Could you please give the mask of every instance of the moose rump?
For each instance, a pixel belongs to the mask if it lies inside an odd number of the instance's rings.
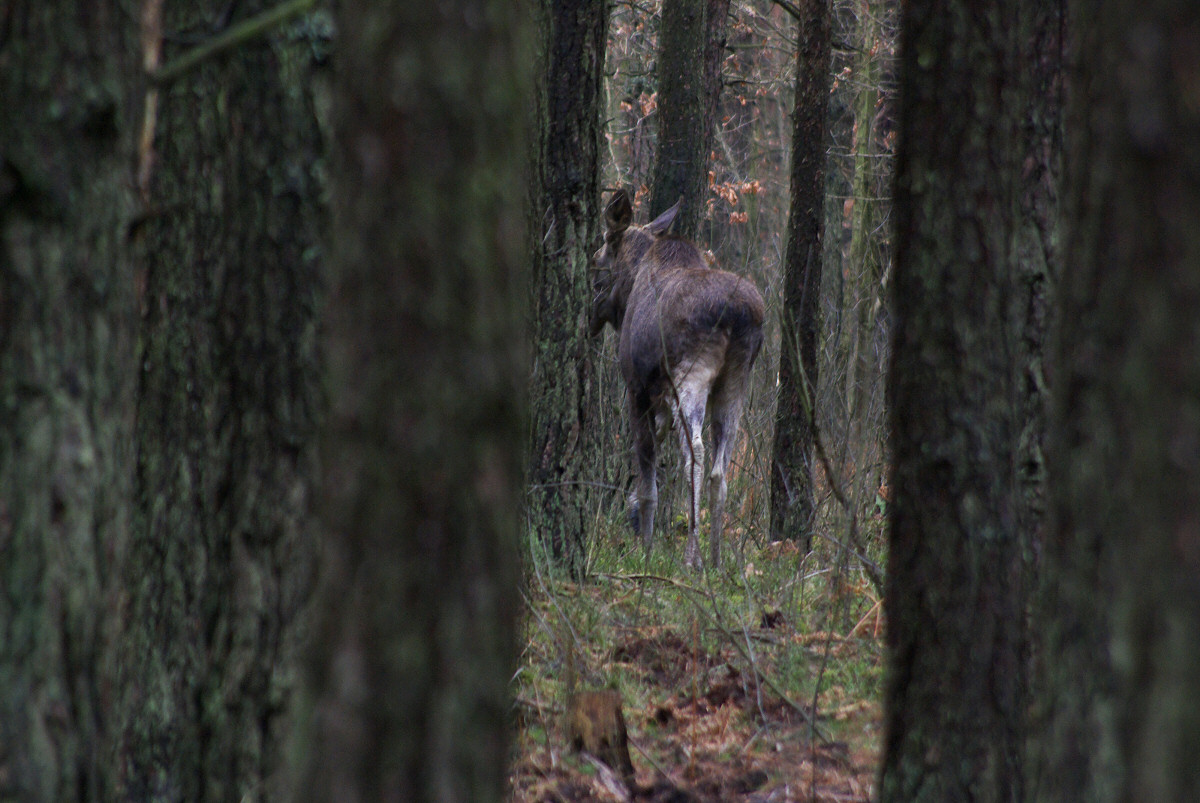
[[[619,332],[618,361],[627,388],[628,410],[638,476],[631,500],[637,529],[647,552],[651,545],[657,498],[657,448],[669,427],[678,431],[690,493],[689,537],[684,560],[690,566],[699,567],[698,524],[705,463],[704,420],[709,417],[713,445],[712,468],[708,478],[711,521],[710,546],[712,565],[719,565],[724,506],[727,490],[726,475],[736,438],[751,369],[763,342],[764,303],[756,287],[746,277],[708,267],[695,244],[667,233],[679,203],[646,226],[631,226],[632,206],[626,192],[618,189],[605,210],[606,241],[595,256],[592,330],[595,334],[608,322]]]

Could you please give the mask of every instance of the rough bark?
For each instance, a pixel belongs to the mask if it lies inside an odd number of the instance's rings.
[[[1051,392],[1053,355],[1050,341],[1059,280],[1062,275],[1059,201],[1062,172],[1065,0],[1022,0],[1033,5],[1032,36],[1022,39],[1032,69],[1026,72],[1028,109],[1022,133],[1026,155],[1022,168],[1023,190],[1021,201],[1022,224],[1017,233],[1018,267],[1017,299],[1019,322],[1017,398],[1020,428],[1017,447],[1018,504],[1016,512],[1031,603],[1027,614],[1032,624],[1027,662],[1031,673],[1030,733],[1040,735],[1031,740],[1027,770],[1029,799],[1040,799],[1044,785],[1053,786],[1059,780],[1045,773],[1061,746],[1051,746],[1047,738],[1052,733],[1049,697],[1045,694],[1047,669],[1056,665],[1060,657],[1047,652],[1049,630],[1043,626],[1048,617],[1057,616],[1058,579],[1044,573],[1047,482],[1045,450]]]
[[[1068,106],[1064,252],[1072,269],[1064,273],[1048,465],[1050,521],[1045,546],[1045,573],[1055,592],[1048,602],[1047,686],[1051,702],[1041,800],[1130,800],[1185,801],[1200,797],[1200,698],[1195,680],[1200,674],[1200,473],[1200,345],[1195,322],[1200,293],[1200,121],[1196,77],[1200,72],[1200,7],[1180,0],[1155,0],[1149,3],[1069,4],[1070,17],[1079,21]]]
[[[592,293],[587,263],[598,239],[601,212],[599,188],[601,81],[605,53],[608,16],[607,0],[543,0],[541,11],[541,59],[538,72],[538,134],[533,183],[534,324],[529,465],[528,524],[544,550],[575,575],[582,571],[586,552],[586,528],[589,500],[596,498],[588,482],[604,479],[605,461],[596,414],[601,398],[586,324]]]
[[[160,92],[154,169],[146,174],[147,206],[155,211],[140,232],[143,273],[140,392],[137,410],[137,506],[126,576],[130,629],[126,648],[123,795],[139,800],[236,801],[276,799],[282,742],[299,664],[298,618],[309,595],[316,552],[306,508],[318,411],[315,336],[320,193],[313,169],[319,146],[307,80],[308,43],[277,38],[252,42],[183,76]],[[164,22],[168,31],[209,31],[226,2],[169,6]],[[240,3],[238,17],[260,11],[268,2]]]
[[[914,0],[903,7],[900,136],[895,197],[897,244],[894,290],[895,331],[889,383],[893,456],[889,562],[885,600],[888,624],[884,754],[880,786],[881,801],[965,800],[1011,801],[1022,800],[1025,696],[1023,566],[1015,516],[1015,448],[1017,424],[1014,349],[1016,264],[1013,233],[1019,224],[1020,173],[1018,123],[1024,110],[1016,76],[1027,67],[1017,58],[1019,37],[1027,22],[1018,4],[991,1],[983,6],[947,0]]]
[[[127,91],[134,33],[120,3],[87,1],[67,3],[15,2],[0,12],[0,258],[0,799],[43,802],[104,800],[118,762],[111,746],[110,702],[119,658],[116,613],[122,604],[119,573],[130,519],[132,408],[135,384],[135,300],[126,235],[134,210],[129,178],[133,141]]]
[[[1056,287],[1060,273],[1059,192],[1062,170],[1063,33],[1065,0],[1021,0],[1030,7],[1031,36],[1023,37],[1024,59],[1032,68],[1023,73],[1028,110],[1021,131],[1026,155],[1021,167],[1022,182],[1021,209],[1022,224],[1018,230],[1018,312],[1022,329],[1019,343],[1021,422],[1018,457],[1018,478],[1021,485],[1019,516],[1021,530],[1029,539],[1028,554],[1035,554],[1045,512],[1045,472],[1043,455],[1049,390],[1048,343]]]
[[[830,12],[828,0],[803,0],[799,5],[796,95],[793,116],[791,195],[784,274],[784,302],[775,434],[771,476],[771,538],[789,538],[810,547],[814,512],[811,459],[813,452],[815,390],[817,386],[817,355],[824,224],[825,164],[830,76]]]
[[[675,232],[688,239],[697,238],[707,188],[709,156],[713,145],[721,84],[721,70],[728,17],[729,0],[664,0],[663,4],[657,72],[658,80],[658,136],[653,173],[649,220],[655,218],[682,198],[684,203],[674,225]]]
[[[320,505],[326,536],[324,587],[312,655],[313,726],[295,752],[301,774],[295,793],[304,800],[490,801],[504,798],[509,745],[509,681],[515,665],[519,529],[526,441],[527,179],[523,171],[531,93],[527,73],[530,22],[503,0],[454,0],[432,11],[425,2],[378,3],[348,0],[338,7],[334,97],[332,279],[326,320],[331,414],[321,439],[323,483]]]

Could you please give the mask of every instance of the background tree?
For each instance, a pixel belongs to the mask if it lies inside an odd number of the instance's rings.
[[[108,739],[112,721],[104,700],[117,675],[119,633],[114,616],[121,603],[120,572],[130,518],[136,313],[127,235],[135,204],[127,178],[134,143],[127,79],[136,65],[127,15],[118,2],[20,2],[7,6],[0,16],[0,94],[0,354],[0,673],[0,799],[28,801],[101,800],[112,787],[117,758]]]
[[[503,0],[456,0],[431,13],[424,2],[384,3],[350,0],[339,5],[333,116],[333,273],[327,321],[331,410],[321,443],[324,484],[320,503],[326,532],[325,586],[313,643],[313,729],[296,751],[301,799],[500,800],[504,794],[510,732],[509,685],[516,658],[519,511],[522,505],[526,399],[527,189],[524,164],[531,93],[526,80],[529,22]]]
[[[531,228],[534,259],[533,289],[535,293],[529,467],[528,523],[544,547],[575,574],[582,570],[586,551],[586,517],[592,497],[589,482],[604,478],[605,462],[597,416],[601,398],[592,351],[588,344],[586,322],[592,296],[588,267],[591,249],[597,244],[601,214],[599,181],[601,85],[608,18],[607,0],[544,0],[539,4],[541,32],[537,81],[538,113]]]
[[[1018,76],[1025,68],[1017,44],[1031,29],[1021,4],[993,2],[986,9],[952,0],[915,0],[902,8],[901,138],[896,181],[895,341],[889,380],[893,459],[890,546],[886,594],[888,679],[885,700],[885,743],[880,785],[881,800],[1022,800],[1025,684],[1021,544],[1014,515],[1017,414],[1014,356],[1016,259],[1014,231],[1019,224],[1021,150],[1018,125],[1025,108]]]
[[[817,379],[817,351],[823,255],[826,138],[830,79],[830,10],[828,0],[802,0],[799,4],[795,105],[793,115],[791,196],[786,255],[783,267],[784,289],[778,394],[771,479],[771,539],[795,539],[810,548],[814,516],[811,457],[813,449]]]
[[[130,619],[124,674],[124,794],[139,799],[261,801],[279,797],[275,778],[299,656],[297,618],[309,595],[316,553],[306,516],[318,405],[315,343],[321,188],[314,172],[320,150],[309,82],[310,46],[292,30],[279,30],[270,39],[251,40],[181,76],[158,93],[157,127],[142,147],[144,204],[153,211],[139,231],[142,350],[137,421],[136,508],[125,581]],[[160,27],[146,26],[148,36],[200,39],[272,5],[265,1],[239,4],[231,20],[225,3],[168,4]],[[163,56],[167,62],[184,50],[168,47]]]
[[[655,218],[681,198],[685,201],[672,229],[684,237],[695,238],[698,234],[708,179],[709,158],[712,147],[721,86],[721,69],[730,0],[663,0],[657,73],[658,79],[658,137],[654,163],[649,219]]]
[[[1049,758],[1037,793],[1042,800],[1193,800],[1200,794],[1200,700],[1195,681],[1200,674],[1200,416],[1200,351],[1195,312],[1200,301],[1200,133],[1195,76],[1200,75],[1200,10],[1194,4],[1157,0],[1149,3],[1070,4],[1069,15],[1077,22],[1068,107],[1064,250],[1072,270],[1064,272],[1048,467],[1050,519],[1045,546],[1047,652],[1056,657],[1044,664],[1049,717],[1043,751]]]
[[[887,56],[890,38],[888,19],[895,11],[889,0],[853,0],[853,54],[838,78],[847,77],[849,110],[848,174],[849,196],[841,205],[842,241],[835,235],[825,248],[833,266],[842,268],[829,279],[838,289],[838,302],[825,329],[835,356],[828,384],[840,391],[844,422],[826,416],[829,434],[845,432],[834,451],[838,465],[846,465],[852,484],[855,516],[867,513],[885,476],[882,377],[887,364],[885,287],[889,279],[890,191],[889,133],[893,130],[890,84],[892,69]],[[827,185],[828,200],[836,203],[840,189],[835,175]],[[839,394],[835,392],[825,406],[837,411]],[[837,106],[839,93],[835,91],[831,103]]]

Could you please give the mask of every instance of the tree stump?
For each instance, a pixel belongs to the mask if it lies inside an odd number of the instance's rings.
[[[622,711],[622,699],[620,693],[614,690],[584,691],[569,694],[567,704],[567,741],[574,750],[588,752],[613,769],[632,787],[634,776],[634,770],[629,753],[627,731]]]

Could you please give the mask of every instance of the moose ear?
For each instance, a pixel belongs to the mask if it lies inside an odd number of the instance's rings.
[[[609,235],[619,234],[625,231],[631,223],[633,214],[632,205],[628,193],[622,188],[615,191],[605,210],[604,216]]]
[[[647,228],[656,236],[661,236],[667,232],[680,210],[683,200],[682,195],[679,200],[671,207],[650,223]]]

